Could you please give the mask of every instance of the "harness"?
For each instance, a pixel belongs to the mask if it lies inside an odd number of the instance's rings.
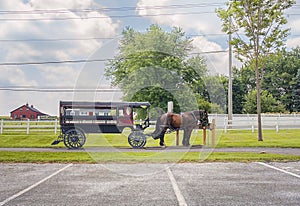
[[[199,119],[198,120],[196,116],[194,112],[195,111],[191,112],[193,117],[194,117],[195,122],[197,122],[197,125],[201,125],[199,124],[201,123]]]
[[[188,126],[195,123],[195,121],[198,126],[200,125],[204,126],[208,125],[207,124],[205,120],[204,121],[204,116],[202,117],[200,112],[199,114],[199,120],[197,117],[195,113],[195,111],[191,111],[190,113],[192,116],[194,120],[194,121],[189,122],[189,124],[187,125],[185,125],[186,121],[185,123],[185,118],[184,118],[182,113],[181,115],[181,122],[182,120],[181,125],[183,125]],[[171,123],[166,125],[164,125],[168,127],[168,131],[165,133],[170,133],[174,131],[176,131],[181,129],[183,128],[174,128],[172,124]]]
[[[208,124],[208,123],[205,117],[205,116],[204,112],[202,116],[201,117],[202,112],[201,114],[202,111],[199,111],[199,118],[198,120],[193,110],[191,113],[194,118],[195,121],[193,122],[197,122],[198,127],[199,125],[203,126],[207,126]]]

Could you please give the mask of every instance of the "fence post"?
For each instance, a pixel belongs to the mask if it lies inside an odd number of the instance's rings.
[[[216,123],[215,119],[212,119],[212,129],[211,127],[212,131],[211,137],[212,139],[212,144],[211,142],[213,148],[214,146],[215,148],[215,138],[216,132],[215,129],[216,125],[215,121]]]
[[[253,134],[254,132],[254,118],[252,116],[252,120],[251,123],[252,121],[251,130]]]
[[[168,112],[173,112],[173,101],[169,101],[168,104]]]
[[[227,133],[227,124],[228,122],[226,116],[224,119],[224,133]]]
[[[206,127],[203,127],[203,145],[206,145]]]
[[[26,133],[29,134],[30,126],[30,120],[28,118],[27,123],[27,129]]]
[[[276,130],[277,134],[279,130],[279,122],[278,124],[279,118],[277,116],[276,126]]]
[[[1,123],[0,130],[0,134],[4,133],[3,132],[3,129],[4,121],[2,118]]]
[[[56,136],[57,132],[58,120],[56,119],[55,120],[55,124],[54,133]]]

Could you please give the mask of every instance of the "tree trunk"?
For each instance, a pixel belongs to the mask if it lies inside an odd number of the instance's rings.
[[[258,141],[263,141],[262,132],[261,114],[261,91],[260,84],[257,88],[257,107],[258,123]]]
[[[256,59],[255,64],[256,80],[257,97],[257,107],[258,123],[258,141],[263,141],[262,132],[261,114],[261,84],[259,75],[258,60],[259,59]]]

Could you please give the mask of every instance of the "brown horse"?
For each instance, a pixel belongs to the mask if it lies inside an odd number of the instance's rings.
[[[181,114],[170,113],[166,113],[160,116],[157,120],[156,124],[156,128],[154,132],[150,135],[155,139],[160,139],[160,144],[161,146],[165,146],[164,140],[164,136],[167,130],[168,129],[172,131],[181,129],[184,130],[184,135],[182,143],[185,147],[190,145],[190,138],[192,130],[197,127],[201,128],[209,126],[208,115],[206,111],[204,110],[198,110],[196,111],[185,112]]]

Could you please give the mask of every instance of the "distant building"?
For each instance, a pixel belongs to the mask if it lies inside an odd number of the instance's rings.
[[[35,120],[39,118],[39,116],[43,116],[46,115],[45,113],[41,112],[32,105],[30,106],[29,107],[28,103],[24,105],[19,107],[16,109],[10,112],[10,115],[11,119],[28,119]]]

